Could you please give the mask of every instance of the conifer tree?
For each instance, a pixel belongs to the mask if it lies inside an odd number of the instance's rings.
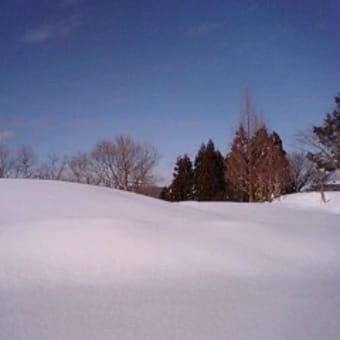
[[[227,168],[226,175],[230,188],[231,199],[238,201],[269,201],[287,191],[291,183],[291,179],[290,166],[279,135],[275,132],[269,134],[265,125],[263,125],[256,130],[253,136],[249,139],[242,125],[237,130],[230,152],[227,156],[226,161]]]
[[[195,198],[200,201],[217,201],[224,200],[226,188],[225,175],[225,167],[223,157],[219,151],[215,149],[214,143],[210,139],[207,145],[202,144],[195,159],[195,173],[194,178],[195,182]]]
[[[230,153],[226,156],[226,178],[229,188],[228,195],[231,200],[238,201],[249,201],[249,167],[248,148],[249,144],[247,135],[245,130],[242,124],[241,124],[235,134],[235,137],[232,144]]]
[[[277,152],[279,161],[276,165],[276,169],[278,178],[280,179],[281,193],[284,193],[291,192],[293,184],[293,174],[291,170],[290,164],[287,152],[284,149],[282,140],[278,134],[274,131],[273,136],[274,134],[274,147],[276,144],[277,148]]]
[[[272,178],[272,163],[273,156],[270,143],[270,138],[266,127],[263,126],[256,131],[254,136],[251,140],[251,148],[254,161],[252,165],[253,171],[251,180],[253,184],[254,200],[257,201],[265,201],[271,196]]]
[[[308,153],[307,157],[316,164],[319,169],[323,169],[327,171],[331,171],[336,169],[340,169],[340,94],[335,97],[336,107],[332,113],[328,113],[326,117],[322,126],[315,126],[313,129],[313,133],[311,136],[307,136],[307,141],[314,150]]]
[[[226,164],[228,169],[226,178],[231,182],[230,192],[234,192],[234,197],[233,199],[252,202],[254,199],[255,191],[254,174],[256,158],[253,151],[254,144],[253,140],[256,133],[262,126],[260,120],[256,114],[254,106],[250,98],[249,91],[245,92],[242,114],[241,124],[236,132],[234,141],[232,145],[232,149],[226,159]]]
[[[179,201],[192,200],[193,198],[194,176],[193,166],[191,161],[188,155],[183,156],[178,158],[174,169],[172,185],[171,183],[170,188],[170,194],[171,200],[175,201]]]
[[[172,201],[172,199],[169,187],[168,186],[164,186],[161,191],[159,197],[160,199],[168,201]]]
[[[293,176],[288,158],[286,153],[283,147],[282,141],[279,135],[274,131],[268,138],[268,158],[267,162],[268,166],[267,168],[268,184],[267,195],[266,200],[271,201],[273,197],[278,197],[282,194],[286,193],[292,188],[293,182]]]

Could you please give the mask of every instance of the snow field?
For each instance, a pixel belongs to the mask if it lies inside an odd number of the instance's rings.
[[[117,339],[121,340],[200,339],[256,339],[260,340],[285,339],[338,339],[340,331],[340,210],[340,195],[333,193],[328,195],[329,203],[321,206],[313,193],[292,195],[272,204],[203,203],[191,202],[173,204],[125,192],[83,185],[49,181],[19,180],[0,180],[0,340],[44,339]]]

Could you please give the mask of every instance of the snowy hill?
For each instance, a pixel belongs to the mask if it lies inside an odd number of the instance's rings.
[[[276,203],[283,203],[291,206],[292,207],[296,207],[310,209],[310,208],[323,210],[327,210],[331,212],[338,213],[340,214],[340,191],[334,191],[330,192],[325,192],[326,204],[322,201],[321,196],[319,192],[306,192],[287,195],[283,196],[280,200],[276,201]]]
[[[0,340],[44,339],[81,340],[93,339],[142,340],[182,339],[187,340],[209,340],[338,339],[340,331],[340,197],[335,193],[329,196],[329,203],[320,205],[313,193],[288,196],[273,204],[202,203],[193,202],[173,204],[129,193],[84,185],[47,181],[19,180],[0,180]]]

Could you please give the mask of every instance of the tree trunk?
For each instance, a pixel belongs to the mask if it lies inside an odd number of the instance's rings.
[[[324,183],[322,182],[320,186],[320,189],[321,199],[323,203],[326,203],[326,199],[324,189]]]

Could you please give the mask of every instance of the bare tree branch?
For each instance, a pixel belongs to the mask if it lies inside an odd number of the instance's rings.
[[[299,192],[308,185],[312,185],[316,179],[317,175],[317,170],[315,164],[307,159],[305,153],[301,152],[293,152],[288,156],[290,164],[293,183],[294,191]]]
[[[5,147],[1,145],[0,146],[0,178],[10,177],[10,176],[13,171],[14,165],[14,161],[12,156],[9,150]]]
[[[61,180],[65,179],[65,175],[67,163],[67,158],[68,157],[64,156],[61,157],[54,154],[52,154],[48,156],[47,160],[38,170],[38,178],[42,179]]]
[[[31,178],[35,176],[35,173],[34,166],[36,162],[36,158],[34,153],[32,149],[30,147],[24,146],[17,151],[16,156],[14,161],[14,165],[15,177],[24,178]]]
[[[152,172],[159,158],[158,153],[155,148],[150,145],[137,143],[127,136],[119,136],[113,142],[105,140],[97,144],[91,154],[93,162],[94,170],[103,185],[129,191],[138,191],[141,187],[152,183],[153,179]]]

